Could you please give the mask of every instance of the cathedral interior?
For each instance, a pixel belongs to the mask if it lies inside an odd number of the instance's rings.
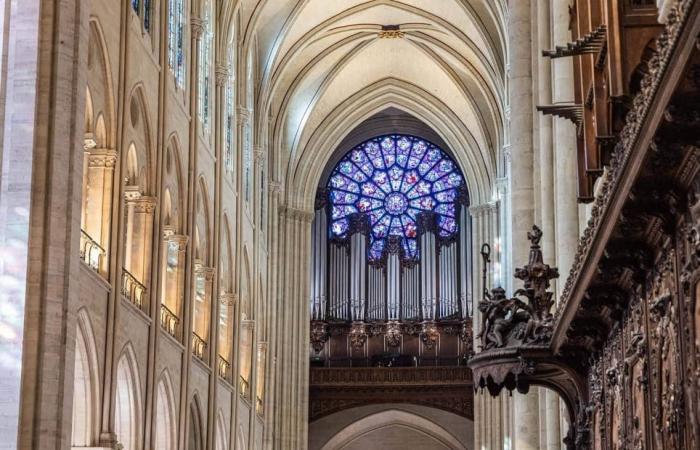
[[[0,449],[167,450],[700,450],[700,0],[0,0]]]

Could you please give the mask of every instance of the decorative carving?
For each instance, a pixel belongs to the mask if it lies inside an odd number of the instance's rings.
[[[312,347],[316,354],[319,354],[323,349],[329,337],[328,325],[324,322],[320,321],[312,321],[311,324],[310,337],[311,335],[311,343]]]
[[[548,291],[550,280],[558,277],[558,270],[543,263],[542,251],[539,244],[543,233],[537,226],[533,226],[532,231],[528,233],[528,238],[531,242],[529,263],[522,268],[516,269],[515,277],[524,281],[524,288],[516,290],[514,298],[507,298],[502,288],[494,288],[490,294],[484,292],[485,299],[479,303],[479,308],[482,313],[482,329],[480,336],[482,343],[482,348],[486,350],[494,347],[515,346],[522,344],[545,343],[551,339],[553,322],[550,310],[553,304],[553,293]],[[482,253],[485,266],[488,260],[488,253]],[[521,301],[517,296],[524,296],[528,302]]]
[[[401,335],[402,337],[401,327],[400,323],[396,321],[391,321],[387,323],[386,328],[385,336],[386,342],[389,347],[394,348],[399,346],[401,342]]]
[[[400,30],[400,25],[383,25],[377,36],[381,39],[390,39],[403,38],[405,34],[404,32]]]
[[[437,342],[440,334],[434,321],[426,321],[422,323],[420,335],[421,340],[427,349],[433,349]]]
[[[352,322],[351,329],[349,334],[350,342],[353,348],[357,349],[362,348],[365,344],[367,340],[368,336],[367,329],[367,325],[363,322]]]

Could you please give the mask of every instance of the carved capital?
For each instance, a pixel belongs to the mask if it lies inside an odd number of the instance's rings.
[[[153,214],[158,200],[154,197],[140,196],[136,199],[132,200],[128,200],[128,203],[132,204],[136,213]]]
[[[264,149],[260,145],[256,145],[255,147],[254,145],[254,155],[255,163],[260,164],[264,163],[265,160],[267,155]]]
[[[280,214],[284,217],[306,223],[310,224],[313,219],[315,215],[313,211],[308,211],[300,209],[289,207],[280,207]]]
[[[217,63],[215,71],[215,82],[217,87],[225,86],[229,81],[231,76],[229,70],[228,66]]]
[[[88,134],[84,139],[83,147],[85,151],[88,151],[93,149],[97,147],[97,143],[93,136],[92,137],[92,133]]]
[[[206,25],[206,21],[198,17],[191,17],[191,25],[192,39],[199,40],[203,34]]]
[[[268,184],[269,189],[272,194],[281,194],[283,191],[283,185],[281,182],[277,181],[270,181]]]
[[[89,150],[88,162],[88,166],[92,168],[111,168],[115,167],[117,159],[117,153],[115,150],[107,149],[101,149],[93,148]]]
[[[142,195],[138,187],[136,186],[126,186],[124,189],[124,198],[127,203],[140,199]]]
[[[174,234],[166,235],[164,230],[164,238],[167,242],[171,243],[175,243],[178,247],[178,251],[181,252],[185,251],[187,244],[189,240],[188,236],[184,235]]]
[[[238,297],[237,294],[233,293],[222,293],[219,297],[220,303],[225,306],[234,306],[237,301]]]

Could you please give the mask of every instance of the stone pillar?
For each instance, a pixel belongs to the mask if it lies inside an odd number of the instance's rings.
[[[534,109],[532,67],[533,52],[532,43],[532,12],[530,0],[510,0],[509,4],[508,19],[509,56],[508,65],[508,96],[510,104],[510,138],[507,159],[510,188],[510,201],[511,229],[510,239],[511,265],[514,269],[528,262],[529,246],[526,236],[534,223],[533,154],[533,113]],[[513,445],[516,450],[539,449],[539,405],[537,392],[534,388],[529,395],[513,394],[514,413]]]
[[[86,148],[85,183],[83,195],[82,229],[104,249],[103,261],[107,256],[110,240],[113,187],[114,171],[117,159],[116,150],[108,149]],[[107,268],[102,262],[98,271],[105,276]]]
[[[307,389],[309,373],[309,330],[310,314],[308,304],[311,237],[311,224],[313,217],[313,212],[286,207],[282,207],[279,214],[278,231],[278,259],[280,266],[276,269],[277,303],[277,353],[278,373],[284,374],[277,381],[277,404],[274,445],[274,449],[302,449],[307,447],[308,435],[308,393]]]
[[[494,283],[498,283],[498,276],[500,260],[500,247],[499,243],[501,235],[499,216],[500,202],[490,202],[483,204],[469,207],[471,217],[473,266],[472,277],[474,309],[473,307],[474,347],[476,353],[480,351],[481,314],[478,308],[478,303],[483,297],[483,290],[492,288]],[[508,435],[506,425],[509,400],[505,395],[498,398],[492,398],[487,392],[475,394],[474,405],[474,421],[475,449],[502,449],[507,441]],[[484,264],[480,252],[484,243],[489,244],[491,251],[491,264],[487,269],[485,285],[482,278]]]
[[[242,320],[241,323],[239,360],[239,391],[242,396],[249,399],[251,398],[250,386],[252,383],[251,377],[252,367],[252,357],[253,335],[255,324],[254,320]]]
[[[259,342],[257,346],[257,358],[256,381],[256,388],[255,409],[257,414],[263,414],[264,397],[265,389],[265,375],[267,355],[267,349],[268,345],[267,342]]]
[[[125,269],[131,273],[135,278],[145,286],[149,285],[153,222],[156,203],[156,198],[142,195],[137,190],[126,190],[125,195],[125,205],[127,212],[126,249],[124,263]]]
[[[554,202],[556,253],[556,264],[562,277],[569,273],[578,243],[579,227],[577,196],[577,148],[576,127],[571,121],[556,117],[553,121],[554,157]],[[553,92],[552,97],[553,103],[571,103],[574,99],[574,79],[572,57],[552,59]],[[552,37],[553,45],[564,45],[572,39],[569,28],[571,0],[553,0],[552,5]],[[559,282],[557,288],[563,283]],[[559,294],[558,288],[555,294]]]

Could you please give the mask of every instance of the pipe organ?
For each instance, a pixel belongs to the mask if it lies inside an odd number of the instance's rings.
[[[460,234],[452,240],[442,240],[431,230],[424,230],[419,239],[420,261],[403,261],[399,251],[388,250],[386,257],[376,263],[367,260],[367,235],[362,231],[357,231],[344,240],[329,238],[327,227],[326,208],[316,210],[313,228],[311,299],[311,319],[329,322],[378,321],[462,320],[471,316],[470,285],[468,239]],[[460,214],[460,230],[468,230],[468,213]]]
[[[326,187],[319,189],[313,226],[310,306],[311,310],[311,341],[315,358],[336,364],[341,360],[355,364],[442,364],[446,361],[458,362],[471,353],[471,323],[470,220],[467,209],[468,199],[465,183],[457,166],[445,152],[427,141],[409,135],[388,135],[371,139],[353,149],[336,165]]]

